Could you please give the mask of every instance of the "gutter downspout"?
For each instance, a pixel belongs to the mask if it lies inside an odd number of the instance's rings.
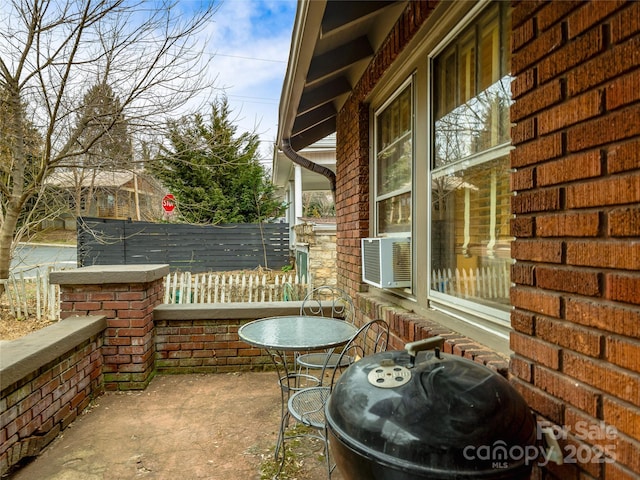
[[[286,156],[293,162],[298,165],[315,173],[322,175],[328,179],[330,183],[330,188],[335,202],[336,186],[336,174],[331,170],[321,165],[315,163],[300,155],[291,147],[290,140],[286,138],[281,141],[281,149]]]

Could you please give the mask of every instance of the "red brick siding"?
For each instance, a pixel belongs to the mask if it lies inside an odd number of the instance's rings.
[[[63,430],[88,406],[92,399],[103,392],[102,370],[103,362],[101,353],[102,337],[99,335],[88,340],[27,377],[18,384],[9,386],[0,397],[0,463],[0,473],[4,473],[23,458],[35,456]]]
[[[375,297],[367,294],[361,294],[356,297],[356,302],[358,306],[358,323],[363,324],[370,319],[381,318],[387,321],[390,326],[391,335],[388,350],[403,350],[406,343],[436,336],[440,336],[444,338],[443,352],[464,357],[484,365],[506,376],[508,368],[508,359],[501,355],[488,349],[474,340],[453,331],[434,321],[427,319],[422,316],[398,307],[391,307]]]
[[[561,446],[585,449],[611,443],[610,455],[605,462],[587,461],[559,466],[552,463],[535,473],[540,478],[636,478],[640,473],[640,309],[640,209],[640,11],[639,2],[524,2],[513,4],[512,66],[514,103],[512,110],[513,129],[511,163],[514,170],[511,186],[517,194],[512,203],[514,235],[512,281],[516,284],[510,297],[513,305],[511,347],[515,353],[509,367],[515,384],[541,419],[573,429]],[[576,433],[575,425],[608,426],[615,429],[615,438],[609,441],[597,435],[590,439]]]

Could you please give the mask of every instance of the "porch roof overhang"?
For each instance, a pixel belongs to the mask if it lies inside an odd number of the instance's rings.
[[[404,9],[407,1],[299,0],[293,30],[289,59],[280,100],[277,143],[280,148],[283,140],[288,140],[295,151],[299,151],[336,131],[336,117],[357,82]]]

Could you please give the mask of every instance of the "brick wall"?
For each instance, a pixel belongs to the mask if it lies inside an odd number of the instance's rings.
[[[101,351],[102,339],[101,335],[95,335],[22,379],[16,384],[9,385],[2,393],[0,399],[0,469],[1,476],[24,458],[35,456],[45,447],[85,409],[94,397],[102,394],[102,358]]]
[[[456,332],[431,319],[422,316],[399,307],[390,305],[373,295],[363,293],[356,296],[357,312],[357,325],[364,325],[367,321],[379,318],[383,319],[389,323],[390,335],[388,350],[403,350],[407,342],[412,342],[440,335],[444,340],[442,352],[463,357],[483,365],[506,377],[508,376],[509,358],[491,350],[472,339]]]
[[[158,373],[226,373],[244,371],[258,371],[272,368],[272,364],[270,359],[263,350],[250,346],[238,338],[238,328],[248,320],[220,319],[181,319],[177,320],[156,320],[156,369]]]
[[[511,296],[513,307],[511,348],[515,351],[510,368],[515,384],[541,419],[569,431],[560,441],[564,455],[579,451],[578,463],[550,464],[537,474],[542,478],[589,478],[632,479],[640,474],[640,167],[640,2],[595,1],[591,2],[515,2],[513,11],[512,62],[514,104],[510,110],[513,123],[512,187],[517,193],[512,202],[514,242],[511,255],[516,259],[511,278],[516,283]],[[605,447],[611,455],[597,458],[595,449]],[[590,436],[584,433],[586,427],[594,429]]]
[[[278,302],[204,304],[162,304],[163,280],[168,271],[168,265],[104,265],[51,273],[51,282],[61,285],[61,318],[77,315],[100,315],[106,319],[107,326],[105,330],[102,351],[104,358],[104,388],[108,391],[118,390],[145,389],[155,373],[217,373],[247,370],[262,370],[271,368],[271,359],[261,349],[251,347],[238,339],[238,328],[246,322],[267,316],[298,314],[300,307],[300,301]]]
[[[271,359],[264,350],[249,345],[239,339],[238,330],[244,323],[261,318],[282,315],[294,315],[300,312],[301,301],[281,302],[232,303],[218,304],[161,304],[154,311],[156,346],[155,366],[158,373],[224,373],[244,371],[261,371],[274,368]]]
[[[155,348],[153,314],[153,309],[163,301],[163,278],[168,272],[168,265],[116,265],[114,266],[94,266],[70,271],[52,272],[51,283],[60,283],[61,319],[76,315],[103,315],[107,320],[107,324],[102,351],[104,356],[104,377],[105,389],[109,391],[117,390],[144,389],[152,378],[154,373]]]

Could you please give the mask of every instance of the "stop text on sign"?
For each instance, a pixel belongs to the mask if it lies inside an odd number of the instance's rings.
[[[164,210],[165,211],[169,213],[173,211],[175,208],[175,198],[172,194],[168,194],[163,197],[162,202],[162,206]]]

